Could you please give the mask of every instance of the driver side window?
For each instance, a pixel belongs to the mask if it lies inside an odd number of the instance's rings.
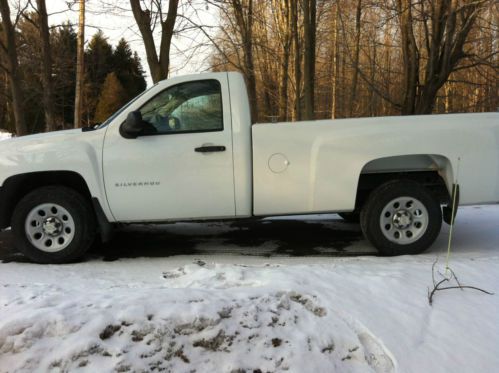
[[[193,132],[198,132],[219,131],[223,130],[223,115],[220,83],[216,80],[204,80],[179,84],[168,88],[157,95],[139,109],[142,115],[142,119],[152,125],[156,130],[158,134]]]

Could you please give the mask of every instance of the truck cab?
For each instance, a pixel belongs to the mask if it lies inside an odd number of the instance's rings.
[[[190,76],[171,79],[157,85],[130,106],[134,116],[139,114],[138,119],[151,127],[145,128],[139,123],[137,133],[127,126],[127,118],[131,111],[124,111],[106,126],[103,148],[103,171],[107,200],[114,219],[127,222],[176,220],[213,218],[219,219],[250,216],[252,195],[251,167],[251,126],[248,102],[244,82],[240,74],[233,73],[204,74],[202,78]]]

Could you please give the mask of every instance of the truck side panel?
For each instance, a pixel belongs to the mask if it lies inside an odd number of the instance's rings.
[[[495,113],[375,118],[290,123],[264,124],[253,126],[254,215],[260,216],[282,214],[352,211],[355,207],[356,193],[360,175],[367,163],[380,159],[402,155],[427,155],[440,159],[447,159],[439,166],[451,168],[438,170],[445,179],[448,189],[453,184],[459,163],[459,179],[462,205],[493,203],[499,202],[499,115]]]

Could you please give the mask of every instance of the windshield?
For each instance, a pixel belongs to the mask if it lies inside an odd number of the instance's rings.
[[[133,103],[141,97],[147,92],[157,85],[157,83],[151,87],[145,90],[137,96],[135,97],[123,106],[97,127],[96,129],[99,129],[105,127],[110,123]]]

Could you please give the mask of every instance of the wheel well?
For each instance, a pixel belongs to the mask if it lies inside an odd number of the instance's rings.
[[[27,173],[13,176],[5,180],[2,186],[0,196],[0,228],[4,228],[10,226],[10,220],[15,207],[20,200],[27,194],[40,187],[51,185],[63,185],[77,191],[91,202],[91,194],[85,181],[81,175],[75,172],[69,171],[51,171],[47,172],[39,172]]]
[[[357,192],[355,210],[359,211],[367,200],[371,192],[383,184],[393,180],[410,180],[418,183],[428,188],[439,201],[442,204],[450,204],[450,196],[445,182],[441,175],[436,171],[414,171],[412,172],[397,172],[375,173],[366,173],[360,175]]]

